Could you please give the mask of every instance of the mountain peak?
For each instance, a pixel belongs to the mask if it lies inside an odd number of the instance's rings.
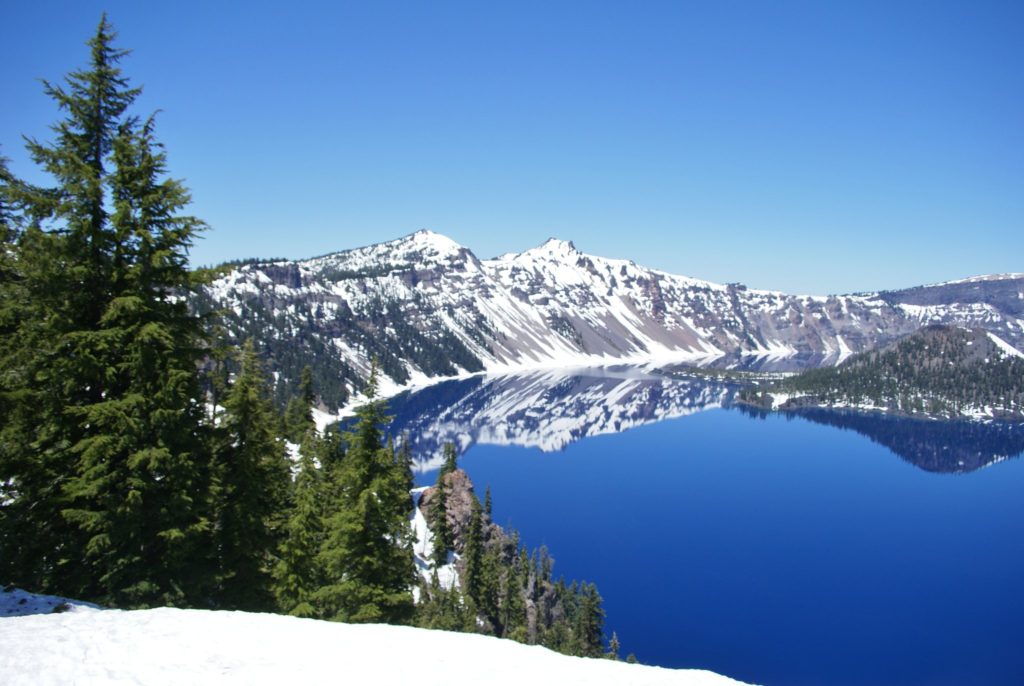
[[[547,252],[568,253],[577,253],[578,251],[576,247],[572,241],[560,239],[552,237],[550,238],[538,248]]]
[[[446,236],[428,229],[421,229],[400,239],[396,242],[418,247],[427,248],[439,254],[445,254],[464,250],[463,246]]]
[[[551,237],[542,244],[519,253],[509,253],[495,258],[495,262],[514,262],[521,263],[525,261],[541,260],[550,261],[576,261],[582,254],[571,241]]]

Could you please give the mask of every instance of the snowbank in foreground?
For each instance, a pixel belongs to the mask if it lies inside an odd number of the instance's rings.
[[[96,610],[101,608],[94,604],[62,597],[30,593],[18,588],[5,588],[0,594],[0,618],[42,614]]]
[[[740,683],[714,673],[700,670],[672,670],[593,659],[566,657],[539,647],[483,636],[380,625],[351,625],[275,615],[162,608],[142,611],[94,610],[0,618],[0,679],[8,685],[144,683],[149,684],[270,684],[285,683],[380,684],[458,686],[545,684],[599,686],[618,684],[719,686]]]

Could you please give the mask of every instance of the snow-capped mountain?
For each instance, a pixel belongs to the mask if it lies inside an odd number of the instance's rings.
[[[237,267],[213,282],[197,300],[198,310],[224,309],[228,331],[236,338],[255,337],[280,381],[279,393],[286,394],[304,364],[312,365],[321,395],[328,407],[338,405],[365,377],[375,356],[385,374],[397,384],[460,373],[551,366],[709,358],[729,354],[782,356],[815,353],[835,360],[889,341],[930,322],[986,327],[1019,349],[1024,341],[1024,276],[1018,274],[977,278],[902,291],[838,296],[797,296],[712,283],[642,267],[630,261],[584,255],[570,242],[553,239],[524,252],[481,261],[470,250],[435,232],[421,231],[393,241],[301,261],[254,262]]]

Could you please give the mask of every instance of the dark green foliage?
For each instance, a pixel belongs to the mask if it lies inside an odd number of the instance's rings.
[[[574,630],[576,647],[575,654],[586,657],[600,657],[602,653],[604,611],[602,607],[602,600],[594,584],[585,584],[580,587],[575,614],[575,623]]]
[[[306,432],[315,427],[312,412],[315,396],[313,389],[312,372],[308,365],[303,368],[296,395],[287,404],[284,416],[285,435],[293,442],[297,443],[301,441]]]
[[[14,277],[17,243],[17,239],[21,231],[23,220],[15,205],[19,182],[8,169],[8,159],[0,154],[0,282],[7,281]]]
[[[868,405],[903,414],[945,417],[958,417],[970,411],[991,408],[997,417],[1024,421],[1024,359],[1008,355],[996,346],[985,331],[942,326],[929,326],[883,349],[853,356],[837,367],[814,369],[768,386],[746,389],[741,395],[742,400],[757,405],[768,405],[768,392],[777,391],[799,396],[788,403],[786,410],[811,405]]]
[[[276,434],[277,416],[269,399],[266,376],[251,344],[247,341],[241,353],[241,369],[224,402],[225,410],[220,430],[222,439],[217,451],[216,472],[220,485],[217,500],[217,546],[219,553],[220,581],[217,596],[220,606],[230,609],[268,610],[274,607],[271,585],[272,557],[278,547],[285,509],[288,504],[290,484],[289,464],[283,442]]]
[[[307,431],[300,447],[300,463],[294,486],[294,499],[285,526],[277,563],[273,571],[275,596],[280,610],[294,616],[315,617],[320,614],[314,603],[315,592],[323,584],[323,574],[318,558],[318,554],[324,541],[325,490],[321,470],[317,468],[314,459],[322,464],[329,463],[328,453],[331,448],[329,440],[318,436],[315,431]]]
[[[444,476],[453,472],[458,468],[457,463],[458,454],[453,442],[447,442],[443,448],[443,463],[439,473],[438,481],[440,482]]]
[[[438,480],[444,487],[447,503],[469,504],[468,518],[464,510],[449,511],[459,535],[452,543],[458,553],[459,589],[438,589],[435,584],[422,584],[420,592],[423,600],[417,610],[417,623],[422,626],[455,629],[466,624],[466,615],[473,616],[472,630],[531,644],[540,644],[564,653],[583,656],[603,656],[602,635],[604,614],[596,587],[587,584],[566,586],[563,581],[553,582],[551,576],[553,562],[545,547],[531,553],[520,544],[518,532],[507,533],[492,523],[474,494],[465,473],[455,467]],[[442,490],[436,487],[423,496],[427,504],[420,507],[435,507]],[[436,524],[430,527],[436,535]]]
[[[464,591],[467,596],[475,605],[481,605],[483,601],[483,561],[484,549],[483,526],[483,514],[478,500],[474,497],[472,501],[472,511],[462,555],[464,562],[462,577]]]
[[[326,539],[320,557],[328,582],[315,594],[327,617],[344,621],[404,623],[411,620],[414,608],[411,589],[416,580],[412,549],[412,535],[408,517],[412,505],[409,491],[412,480],[408,453],[397,452],[382,443],[382,427],[386,421],[382,402],[376,399],[376,374],[374,370],[366,392],[368,402],[356,411],[358,422],[353,433],[348,436],[348,450],[338,466],[337,497],[333,512],[326,521]]]
[[[420,600],[416,612],[416,623],[419,627],[455,631],[471,632],[475,630],[475,617],[471,604],[465,603],[462,594],[456,589],[443,588],[438,581],[437,572],[433,571],[429,584],[420,582]]]
[[[448,522],[445,477],[457,470],[457,452],[453,443],[448,442],[443,448],[444,460],[442,467],[439,471],[436,486],[436,496],[432,502],[429,522],[432,534],[432,559],[437,566],[447,564],[448,552],[454,545],[452,532]]]
[[[613,660],[619,660],[619,651],[621,647],[617,634],[613,632],[608,645],[608,651],[604,656]]]
[[[196,292],[189,302],[197,314],[216,315],[221,319],[227,340],[233,344],[238,344],[247,339],[252,339],[268,370],[279,375],[274,390],[274,403],[281,409],[299,393],[302,370],[310,366],[312,379],[318,396],[328,409],[334,410],[348,400],[350,387],[356,387],[361,383],[360,378],[333,346],[332,339],[338,334],[328,327],[321,336],[314,331],[325,322],[316,322],[317,308],[300,303],[296,304],[296,321],[289,325],[283,316],[273,315],[270,305],[273,301],[272,292],[255,295],[248,301],[242,304],[240,313],[232,310],[221,310],[206,290]],[[295,336],[267,335],[271,331],[286,329],[299,331]]]
[[[42,189],[4,179],[4,207],[18,207],[28,224],[17,236],[17,288],[3,317],[6,327],[2,390],[6,407],[0,477],[8,489],[3,507],[0,558],[9,577],[37,588],[125,606],[195,603],[208,589],[212,571],[201,562],[209,541],[209,461],[205,445],[198,377],[200,320],[190,314],[180,297],[194,285],[185,266],[191,238],[204,226],[195,218],[179,214],[190,198],[180,183],[166,178],[165,157],[154,137],[153,118],[141,122],[125,113],[140,91],[129,86],[118,65],[126,52],[113,47],[114,32],[104,18],[90,43],[90,67],[69,75],[64,86],[45,83],[45,89],[67,116],[53,127],[53,143],[27,142],[34,161],[56,182],[54,188]],[[12,235],[10,218],[4,218],[6,238]]]
[[[344,302],[337,304],[306,293],[294,296],[281,295],[274,287],[278,284],[301,287],[303,279],[294,263],[277,264],[260,261],[236,267],[247,276],[260,272],[264,278],[250,278],[249,283],[259,291],[245,298],[237,312],[214,300],[208,290],[192,297],[192,306],[199,313],[219,312],[232,342],[253,338],[270,371],[280,374],[274,397],[280,408],[297,394],[302,369],[309,365],[319,400],[332,411],[347,401],[350,389],[358,388],[366,381],[346,363],[333,342],[340,339],[378,361],[379,370],[401,384],[408,380],[407,362],[431,376],[454,375],[458,370],[481,371],[484,364],[437,318],[424,322],[409,316],[410,311],[417,312],[418,304],[374,297],[356,312]],[[392,269],[370,268],[357,276],[370,279],[392,273]],[[330,282],[333,268],[327,266],[317,278]],[[356,274],[343,274],[340,279],[354,278]],[[482,327],[487,325],[482,319],[473,326]],[[208,269],[205,275],[214,276]]]
[[[446,564],[448,559],[448,551],[453,548],[452,532],[448,522],[446,496],[446,488],[444,482],[444,473],[442,472],[439,476],[436,488],[436,496],[431,505],[430,520],[430,527],[433,535],[432,542],[432,558],[436,567]]]

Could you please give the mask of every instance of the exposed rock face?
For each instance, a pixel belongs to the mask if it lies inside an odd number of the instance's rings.
[[[517,535],[510,535],[499,526],[493,523],[485,512],[481,512],[484,554],[492,556],[501,568],[502,585],[507,588],[513,568],[525,576],[519,578],[521,599],[526,622],[518,639],[530,643],[536,643],[541,633],[566,617],[566,612],[550,574],[553,562],[544,548],[538,556],[527,554],[524,548],[520,548]],[[446,499],[447,523],[453,534],[455,552],[461,556],[465,550],[475,496],[473,485],[465,471],[458,469],[443,476]],[[430,522],[437,497],[437,486],[424,489],[417,505],[426,520]],[[484,632],[502,635],[505,630],[496,617],[479,616]],[[459,558],[456,563],[459,580],[465,579],[465,558]]]
[[[462,553],[472,514],[472,504],[476,496],[473,485],[465,471],[458,469],[444,476],[446,503],[447,521],[455,542],[455,552]],[[428,522],[432,521],[432,512],[437,496],[437,487],[430,487],[423,492],[418,503],[419,508]],[[482,512],[485,541],[496,540],[505,536],[501,528],[491,522],[488,516]]]
[[[872,348],[933,322],[986,328],[1020,349],[1024,343],[1024,275],[991,276],[894,292],[818,297],[751,290],[739,284],[722,285],[644,268],[630,262],[581,254],[572,243],[553,239],[538,248],[485,261],[442,235],[421,231],[398,240],[302,261],[246,264],[219,279],[196,298],[197,310],[224,309],[230,335],[256,337],[284,385],[293,384],[304,364],[312,364],[315,376],[325,380],[344,379],[349,389],[357,389],[376,356],[384,373],[400,384],[417,375],[442,376],[458,372],[558,364],[576,364],[720,354],[820,354],[838,357]],[[344,394],[340,388],[324,396],[327,406],[336,405]]]

